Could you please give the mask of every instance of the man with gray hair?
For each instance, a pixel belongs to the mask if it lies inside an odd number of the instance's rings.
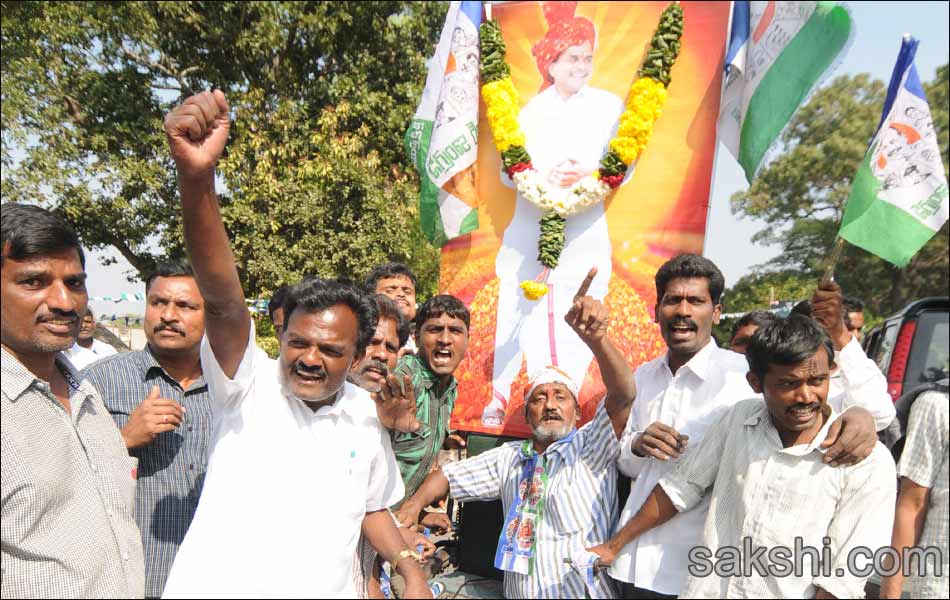
[[[546,366],[531,375],[525,399],[525,418],[533,433],[530,440],[510,442],[472,458],[446,465],[429,474],[417,492],[395,513],[404,524],[414,522],[422,508],[450,492],[460,502],[501,499],[506,516],[496,552],[495,567],[504,571],[504,594],[506,598],[615,597],[613,586],[606,574],[593,572],[594,556],[583,549],[590,540],[608,539],[617,520],[617,472],[615,464],[620,451],[618,439],[628,416],[632,395],[623,381],[614,375],[621,371],[622,356],[606,336],[607,312],[601,303],[586,295],[597,269],[592,269],[577,293],[565,320],[591,349],[600,364],[608,394],[590,422],[577,429],[579,384],[558,366]]]

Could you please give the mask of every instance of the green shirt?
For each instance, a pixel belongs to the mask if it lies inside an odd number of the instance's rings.
[[[416,355],[407,355],[401,359],[395,371],[399,376],[410,375],[415,394],[417,408],[416,416],[421,426],[418,431],[411,433],[395,433],[393,439],[393,448],[405,486],[406,498],[415,493],[435,462],[449,429],[449,421],[458,393],[456,378],[452,377],[450,382],[439,395],[438,390],[439,385],[437,376]]]

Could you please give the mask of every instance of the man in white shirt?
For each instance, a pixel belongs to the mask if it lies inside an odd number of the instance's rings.
[[[493,398],[482,414],[482,423],[489,427],[503,424],[512,384],[525,360],[528,374],[550,365],[558,365],[576,381],[583,381],[593,356],[591,351],[560,318],[551,320],[549,314],[564,315],[573,303],[573,296],[592,264],[600,273],[590,292],[593,298],[603,298],[607,293],[612,267],[612,249],[603,203],[566,218],[564,246],[557,265],[548,275],[549,295],[541,303],[524,299],[518,283],[536,278],[543,268],[537,260],[541,209],[516,193],[514,213],[504,233],[494,266],[500,280],[493,366]],[[587,85],[592,77],[596,32],[591,20],[575,16],[571,3],[544,3],[548,30],[532,49],[543,80],[542,90],[523,107],[518,118],[534,168],[548,180],[553,194],[569,195],[571,186],[596,169],[616,128],[625,104],[613,93]]]
[[[360,531],[407,581],[407,596],[429,597],[423,574],[403,542],[386,507],[403,496],[402,484],[386,431],[377,420],[374,402],[366,391],[344,381],[348,371],[365,350],[376,324],[376,310],[369,299],[352,286],[319,280],[308,281],[294,289],[284,304],[285,316],[279,360],[271,360],[255,343],[255,335],[214,190],[214,170],[226,143],[230,123],[229,108],[221,91],[193,95],[166,117],[165,130],[178,172],[186,244],[206,308],[206,336],[200,350],[203,371],[215,406],[215,430],[209,452],[208,471],[195,517],[172,566],[163,595],[167,597],[352,597],[356,595],[351,569]]]
[[[766,598],[863,597],[867,573],[861,573],[873,553],[888,544],[894,513],[896,469],[884,445],[876,443],[868,458],[848,467],[834,468],[823,459],[822,441],[839,416],[827,402],[834,351],[832,342],[815,322],[798,314],[763,328],[753,336],[748,349],[748,383],[765,398],[739,401],[709,428],[696,451],[685,455],[673,471],[661,477],[635,516],[607,543],[594,549],[608,565],[621,547],[710,498],[701,543],[689,551],[689,574],[679,594],[692,598],[750,597]]]
[[[684,452],[688,453],[698,445],[707,429],[734,404],[755,394],[746,381],[748,366],[744,356],[717,347],[711,336],[712,325],[718,322],[721,311],[720,298],[725,285],[724,278],[714,263],[698,255],[685,254],[672,258],[658,270],[655,279],[657,294],[656,319],[669,350],[665,355],[640,366],[631,378],[636,382],[636,397],[622,442],[618,466],[625,475],[636,478],[620,519],[621,525],[629,521],[640,508],[659,479],[673,470]],[[659,597],[679,595],[686,573],[688,550],[700,542],[703,522],[708,504],[703,502],[638,538],[620,551],[611,569],[611,576],[621,582],[625,597]],[[854,408],[842,416],[843,433],[839,424],[834,426],[826,444],[835,443],[826,454],[828,458],[852,461],[867,457],[877,440],[871,415],[861,408]]]
[[[65,353],[78,372],[90,364],[100,359],[117,353],[116,349],[107,344],[93,338],[96,327],[96,322],[93,309],[90,305],[82,321],[79,335],[76,342]]]

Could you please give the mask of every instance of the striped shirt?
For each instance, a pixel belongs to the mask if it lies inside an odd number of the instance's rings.
[[[752,399],[739,402],[707,430],[698,448],[682,457],[676,469],[658,481],[678,511],[689,510],[709,494],[709,509],[705,521],[702,545],[709,550],[708,558],[729,548],[739,549],[745,565],[755,558],[742,551],[750,540],[752,548],[764,548],[761,565],[781,567],[780,562],[770,563],[767,554],[779,546],[794,551],[796,538],[823,557],[826,538],[831,559],[830,570],[813,577],[811,554],[804,554],[804,570],[781,577],[750,570],[749,576],[736,576],[716,570],[704,576],[688,575],[680,597],[694,598],[813,598],[818,586],[838,598],[863,598],[866,578],[849,571],[849,553],[860,545],[875,551],[889,544],[894,514],[896,491],[894,462],[882,443],[878,443],[868,458],[850,467],[832,467],[823,463],[820,446],[837,415],[833,411],[811,443],[784,448],[764,400]],[[858,558],[857,567],[865,564]]]
[[[137,598],[144,594],[144,568],[140,535],[133,516],[135,460],[128,456],[120,435],[95,389],[87,382],[81,381],[69,361],[60,353],[55,362],[70,383],[69,414],[51,392],[49,383],[39,379],[4,348],[2,352],[2,482],[0,488],[2,555],[2,579],[0,597],[114,597]]]
[[[181,425],[175,430],[159,434],[152,443],[129,451],[139,461],[135,516],[141,533],[146,563],[146,597],[157,597],[161,595],[176,554],[195,513],[205,477],[208,449],[213,430],[213,413],[207,385],[202,377],[185,390],[165,371],[147,347],[141,351],[118,354],[98,361],[81,373],[100,393],[117,426],[121,428],[126,425],[133,410],[139,406],[156,384],[160,389],[160,397],[176,401],[186,409]]]
[[[434,465],[449,429],[449,422],[458,392],[457,380],[453,377],[447,387],[439,395],[438,391],[439,383],[437,377],[417,355],[407,355],[400,360],[395,373],[400,377],[406,374],[410,375],[415,394],[417,409],[416,417],[421,425],[420,429],[412,433],[394,432],[392,445],[405,486],[406,497],[413,495]]]
[[[913,402],[907,430],[907,436],[897,473],[930,490],[926,516],[920,539],[916,545],[922,548],[935,547],[940,549],[943,562],[942,576],[938,577],[929,571],[926,577],[917,577],[918,569],[913,570],[914,576],[908,578],[905,586],[914,598],[946,598],[950,576],[950,532],[950,465],[950,408],[946,392],[930,391],[922,394]],[[927,568],[933,569],[933,564],[928,561]]]
[[[616,461],[620,447],[610,419],[602,403],[593,420],[578,430],[571,443],[554,446],[545,451],[547,459],[548,487],[541,523],[537,530],[534,567],[531,576],[508,572],[504,573],[504,594],[506,598],[583,598],[587,593],[585,581],[581,575],[565,562],[575,552],[604,543],[612,536],[617,520],[617,478]],[[449,482],[451,494],[460,502],[501,499],[506,515],[517,494],[524,459],[520,449],[522,442],[510,442],[469,459],[444,465],[441,470]],[[596,597],[613,598],[615,594],[611,581],[602,570],[595,577]]]

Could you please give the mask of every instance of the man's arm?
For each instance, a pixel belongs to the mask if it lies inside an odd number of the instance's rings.
[[[916,546],[920,538],[926,518],[930,489],[920,485],[906,477],[901,477],[901,484],[895,514],[891,543],[891,547],[897,550],[897,558],[898,564],[891,566],[897,568],[894,575],[882,579],[879,598],[900,598],[904,581],[903,566],[900,562],[904,549]]]
[[[388,510],[383,509],[366,514],[363,520],[362,531],[367,540],[377,551],[382,558],[395,566],[398,573],[403,576],[406,582],[406,590],[404,596],[410,598],[431,598],[431,593],[428,588],[424,574],[416,560],[408,557],[399,558],[400,553],[408,549]]]
[[[410,527],[418,522],[420,514],[425,507],[446,496],[449,492],[449,483],[441,468],[429,473],[417,491],[401,505],[399,509],[392,511],[396,518],[403,527]]]
[[[618,532],[605,543],[589,549],[600,557],[601,566],[608,567],[613,563],[616,557],[625,546],[642,534],[666,522],[678,513],[677,509],[661,486],[657,484],[634,517],[620,528]]]
[[[248,345],[251,323],[230,245],[220,213],[214,185],[215,168],[225,146],[230,126],[229,107],[224,95],[219,89],[212,92],[205,91],[189,98],[167,115],[164,126],[172,157],[177,166],[185,239],[197,283],[205,302],[207,337],[216,359],[225,375],[234,376]]]
[[[618,440],[622,435],[630,412],[630,408],[636,396],[636,387],[632,369],[623,356],[606,334],[608,323],[608,313],[603,303],[587,295],[590,286],[597,273],[597,268],[593,266],[575,294],[573,306],[565,316],[566,321],[591,350],[598,364],[607,392],[605,407],[613,425]]]

